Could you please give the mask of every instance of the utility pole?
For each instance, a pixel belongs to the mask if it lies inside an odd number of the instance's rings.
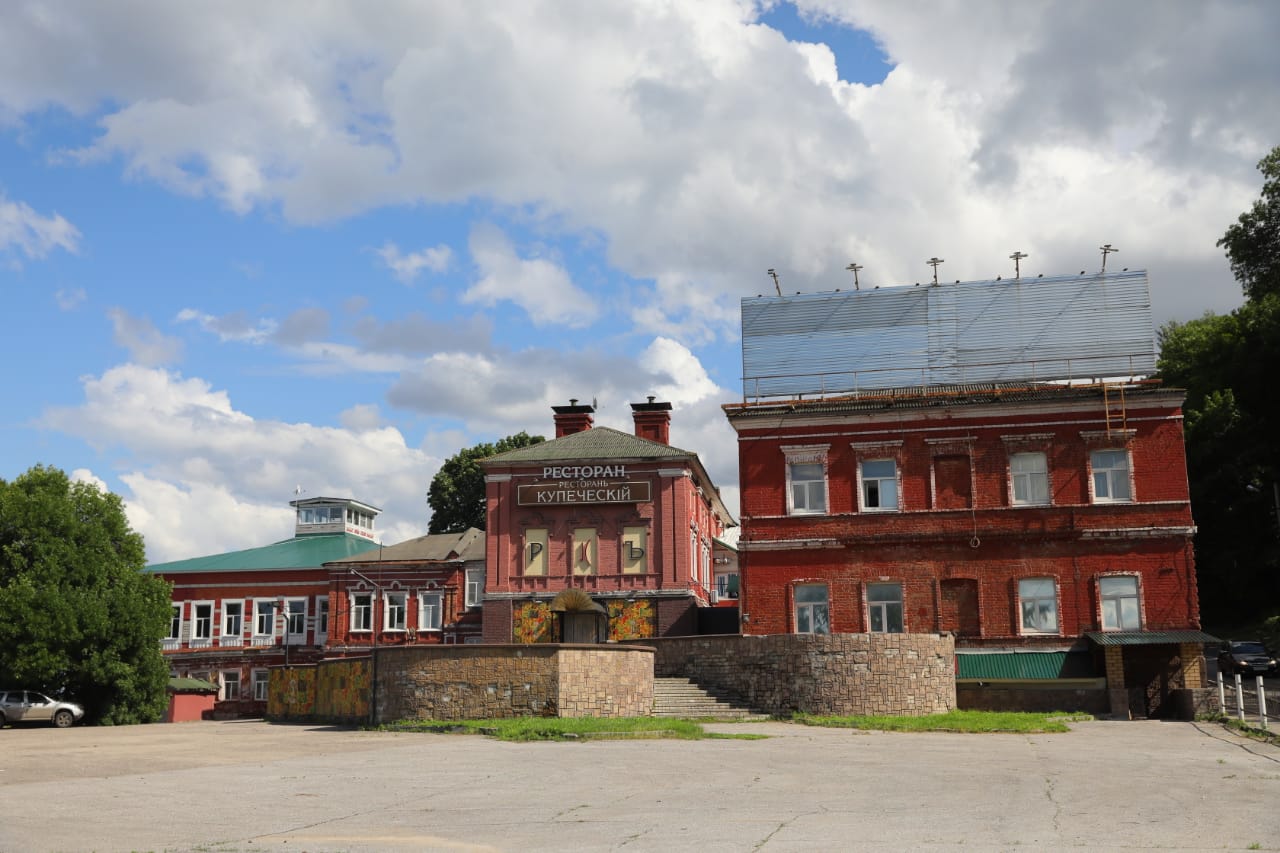
[[[771,268],[767,270],[768,275],[772,277],[778,297],[782,295],[780,290],[779,277],[775,269]]]
[[[946,261],[937,257],[931,257],[927,262],[933,269],[933,286],[938,286],[938,276],[937,269],[939,265]]]
[[[1008,257],[1015,261],[1015,280],[1020,279],[1020,260],[1030,256],[1029,255],[1020,251],[1016,251]]]
[[[853,273],[855,285],[855,290],[859,290],[860,288],[858,273],[864,267],[854,262],[852,262],[845,268]]]
[[[1105,276],[1107,259],[1108,254],[1119,251],[1119,249],[1114,247],[1109,243],[1099,247],[1102,254],[1102,266],[1101,273]]]

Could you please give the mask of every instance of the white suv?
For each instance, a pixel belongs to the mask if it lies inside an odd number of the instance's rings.
[[[27,722],[48,722],[59,728],[69,727],[84,717],[85,711],[79,704],[54,700],[41,693],[21,690],[0,691],[0,728],[8,723]]]

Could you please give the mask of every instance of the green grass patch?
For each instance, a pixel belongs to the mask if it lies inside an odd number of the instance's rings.
[[[797,713],[793,718],[795,722],[813,726],[892,731],[925,732],[1000,733],[1058,733],[1070,731],[1067,722],[1094,719],[1089,715],[1056,713],[999,712],[964,710],[956,710],[947,713],[915,717],[885,716],[817,716]]]
[[[645,717],[627,718],[565,718],[519,717],[514,718],[456,721],[410,720],[378,726],[382,731],[480,734],[506,741],[556,741],[602,739],[642,739],[651,738],[692,740],[711,738],[754,739],[760,736],[742,735],[724,735],[708,733],[699,724],[687,720]]]

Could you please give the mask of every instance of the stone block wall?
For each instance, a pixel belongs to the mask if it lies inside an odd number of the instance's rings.
[[[645,643],[655,648],[655,677],[690,677],[706,688],[727,691],[759,711],[775,714],[799,712],[827,715],[884,715],[917,716],[950,711],[956,707],[953,637],[949,634],[844,634],[822,635],[779,634],[763,636],[723,636],[655,639]]]
[[[442,720],[500,718],[536,715],[559,716],[648,716],[652,707],[653,649],[639,646],[600,645],[582,646],[539,644],[494,646],[490,645],[380,649],[376,668],[377,702],[376,718],[378,722],[408,719]]]
[[[653,706],[653,653],[643,647],[627,646],[608,646],[561,646],[558,657],[558,709],[560,717],[615,717],[650,716]],[[618,653],[624,649],[645,653]]]

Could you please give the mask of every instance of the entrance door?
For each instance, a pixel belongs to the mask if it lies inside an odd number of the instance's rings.
[[[570,643],[597,643],[596,633],[597,615],[593,610],[587,612],[567,612],[563,614],[564,625],[563,642]]]

